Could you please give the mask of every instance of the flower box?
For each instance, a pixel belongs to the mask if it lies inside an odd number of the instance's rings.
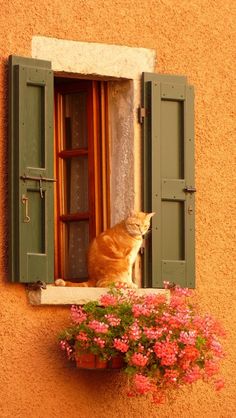
[[[223,381],[215,378],[219,371],[219,363],[224,354],[220,339],[224,334],[219,324],[209,314],[200,314],[197,305],[192,300],[193,292],[176,286],[170,289],[170,298],[152,293],[140,296],[134,290],[111,288],[109,292],[101,296],[100,301],[91,301],[82,306],[72,306],[71,310],[72,324],[62,332],[59,338],[61,349],[66,352],[68,359],[75,361],[79,369],[96,370],[122,370],[128,378],[129,395],[151,395],[154,402],[161,403],[165,397],[169,399],[171,391],[179,390],[185,385],[190,385],[198,380],[213,381],[217,390],[223,387]]]

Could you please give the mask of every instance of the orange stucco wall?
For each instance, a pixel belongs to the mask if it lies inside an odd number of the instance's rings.
[[[233,98],[235,31],[236,10],[233,0],[63,0],[0,0],[0,260],[0,346],[2,350],[0,373],[0,417],[37,418],[88,418],[128,417],[217,418],[232,418],[236,416],[236,383],[235,376],[236,354],[236,307],[233,247],[233,216],[235,197],[233,186],[233,137],[235,109]],[[220,318],[229,334],[225,347],[228,354],[222,367],[226,382],[225,390],[217,394],[209,387],[203,384],[185,390],[173,404],[156,407],[140,400],[127,399],[122,392],[123,380],[119,374],[80,372],[68,365],[56,346],[56,333],[67,322],[68,308],[54,307],[33,307],[29,305],[23,285],[7,284],[7,195],[7,59],[10,54],[31,56],[31,40],[34,34],[64,39],[142,47],[155,49],[157,54],[157,71],[162,73],[185,74],[196,89],[196,185],[197,189],[196,234],[197,288],[203,307]]]

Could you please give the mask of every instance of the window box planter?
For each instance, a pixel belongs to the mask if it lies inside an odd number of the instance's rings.
[[[99,300],[89,302],[82,306],[71,306],[72,325],[64,330],[59,337],[60,348],[65,351],[69,360],[76,361],[78,369],[97,370],[122,370],[128,378],[129,396],[150,395],[154,402],[159,403],[186,385],[190,385],[198,380],[202,380],[214,383],[217,390],[224,386],[222,379],[215,379],[219,371],[219,363],[223,356],[223,351],[220,339],[224,334],[219,324],[208,314],[200,314],[196,305],[191,299],[193,295],[192,291],[175,286],[170,289],[170,298],[152,293],[139,296],[135,290],[111,288],[109,292],[102,295]]]

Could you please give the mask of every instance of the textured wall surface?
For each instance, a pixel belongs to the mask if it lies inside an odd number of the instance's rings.
[[[234,418],[236,414],[236,386],[235,375],[236,353],[236,311],[234,245],[233,219],[235,204],[235,192],[233,188],[235,127],[234,120],[233,87],[235,68],[235,26],[236,12],[233,0],[142,0],[8,0],[1,1],[0,26],[0,254],[0,338],[1,356],[0,379],[1,383],[0,418],[39,418],[89,418],[131,417],[140,418],[201,418]],[[34,35],[48,36],[56,38],[150,48],[157,52],[157,72],[187,75],[189,82],[195,85],[196,97],[195,119],[196,123],[196,226],[197,289],[204,309],[219,317],[227,330],[228,339],[225,345],[228,354],[224,361],[223,370],[226,382],[226,389],[217,395],[211,388],[201,383],[192,388],[187,388],[172,404],[156,407],[143,401],[126,398],[123,392],[123,379],[119,374],[80,372],[69,366],[58,350],[55,337],[59,329],[68,321],[68,307],[33,307],[28,304],[23,286],[7,284],[7,206],[6,202],[7,168],[7,59],[10,54],[31,56],[31,40]]]

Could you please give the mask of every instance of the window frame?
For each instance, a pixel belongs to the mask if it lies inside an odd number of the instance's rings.
[[[85,220],[89,222],[89,241],[110,226],[110,194],[109,173],[110,169],[109,156],[109,150],[108,119],[109,115],[108,108],[108,82],[103,80],[86,80],[78,78],[72,78],[63,76],[63,79],[55,73],[54,78],[55,82],[54,97],[55,124],[54,147],[55,175],[58,181],[55,190],[55,279],[61,278],[75,282],[85,281],[88,278],[74,278],[66,277],[66,273],[65,224],[70,222],[81,221]],[[62,95],[67,94],[81,92],[86,92],[88,97],[86,113],[88,138],[88,147],[74,150],[63,150],[63,137],[62,120],[63,116],[62,101]],[[64,181],[63,168],[63,162],[67,159],[84,155],[88,155],[88,188],[89,192],[88,201],[88,211],[75,214],[65,214],[64,207],[65,198],[63,188]]]

